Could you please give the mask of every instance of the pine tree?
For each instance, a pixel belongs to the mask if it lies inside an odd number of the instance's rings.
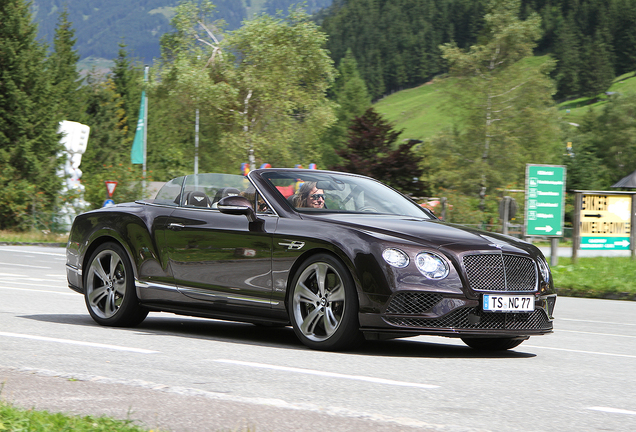
[[[616,72],[619,75],[629,72],[636,72],[636,3],[631,0],[622,0],[619,7],[622,13],[618,16],[617,33],[615,40],[615,48],[617,57],[616,66]]]
[[[340,164],[340,159],[337,155],[336,151],[341,150],[347,139],[347,131],[353,119],[363,115],[366,110],[371,104],[371,100],[365,82],[361,77],[357,67],[357,63],[351,51],[352,50],[348,50],[344,58],[342,59],[338,68],[339,74],[334,85],[333,92],[333,98],[338,105],[335,112],[337,120],[326,132],[325,139],[325,149],[323,155],[323,163],[328,167]]]
[[[141,92],[141,79],[143,76],[143,72],[134,66],[126,49],[126,44],[122,41],[119,45],[118,57],[114,61],[114,66],[112,69],[112,79],[115,85],[115,90],[121,97],[122,108],[124,112],[124,117],[122,120],[122,128],[125,128],[124,137],[132,141],[136,128],[138,117]]]
[[[561,97],[568,97],[577,95],[580,90],[580,85],[579,74],[581,70],[581,47],[579,42],[580,36],[577,35],[572,18],[569,18],[561,27],[558,32],[557,46],[555,46],[556,56],[558,61],[557,65],[556,78],[558,94]]]
[[[614,71],[611,59],[611,52],[600,31],[597,31],[594,37],[586,37],[583,47],[583,59],[582,64],[585,65],[580,74],[581,82],[581,86],[584,96],[595,98],[609,89],[613,81],[614,75]]]
[[[45,47],[36,40],[37,26],[32,21],[29,6],[24,0],[5,0],[0,8],[0,81],[0,228],[18,227],[25,228],[31,224],[36,212],[51,210],[62,181],[56,174],[58,163],[58,152],[61,148],[57,131],[60,118],[53,105],[55,93],[45,66]]]
[[[65,8],[60,14],[55,32],[54,43],[54,49],[46,62],[52,78],[52,83],[55,95],[54,99],[58,105],[58,112],[63,120],[82,122],[86,121],[84,102],[85,95],[83,95],[82,80],[76,66],[80,57],[74,48],[76,41],[72,25],[68,20],[68,12]]]

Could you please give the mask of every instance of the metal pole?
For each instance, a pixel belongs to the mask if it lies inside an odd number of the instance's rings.
[[[198,166],[199,138],[199,110],[197,107],[196,111],[195,128],[195,147],[194,168],[194,175],[198,174]]]
[[[578,257],[578,250],[580,246],[580,222],[581,218],[582,198],[583,194],[581,192],[577,192],[575,195],[573,222],[572,252],[572,264],[576,264]]]
[[[636,259],[636,228],[635,230],[636,222],[636,202],[635,197],[636,197],[633,193],[631,196],[631,204],[630,227],[630,244],[631,258],[632,260]]]
[[[553,267],[558,265],[558,251],[559,237],[552,237],[551,240],[551,252],[550,265]]]
[[[142,186],[142,196],[144,196],[146,191],[146,183],[147,161],[147,140],[148,118],[148,98],[147,93],[144,99],[144,119],[143,142],[143,163]],[[149,66],[145,66],[144,75],[144,87],[148,79],[148,74]]]
[[[510,204],[511,200],[509,196],[504,196],[503,199],[503,223],[502,232],[504,235],[508,235],[508,221],[510,217]]]

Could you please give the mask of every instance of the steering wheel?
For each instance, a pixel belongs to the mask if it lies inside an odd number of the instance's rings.
[[[364,206],[360,208],[357,211],[364,212],[378,213],[378,210],[372,206]]]

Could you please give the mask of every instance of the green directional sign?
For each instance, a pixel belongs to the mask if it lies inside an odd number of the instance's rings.
[[[630,240],[629,236],[620,237],[608,236],[584,237],[582,235],[580,246],[581,249],[610,250],[630,250]]]
[[[526,169],[526,194],[525,217],[526,236],[551,236],[558,237],[563,235],[564,206],[566,175],[566,167],[553,165],[537,165],[527,164]]]

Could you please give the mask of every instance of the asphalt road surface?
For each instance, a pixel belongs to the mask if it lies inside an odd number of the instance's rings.
[[[636,302],[566,298],[557,299],[555,334],[532,338],[513,350],[502,354],[481,354],[450,338],[424,337],[369,343],[353,353],[314,352],[301,345],[290,328],[264,328],[251,325],[152,313],[137,329],[102,328],[90,319],[81,296],[66,287],[64,248],[0,245],[0,398],[18,406],[85,415],[105,415],[132,420],[143,427],[175,431],[412,431],[636,431]]]

